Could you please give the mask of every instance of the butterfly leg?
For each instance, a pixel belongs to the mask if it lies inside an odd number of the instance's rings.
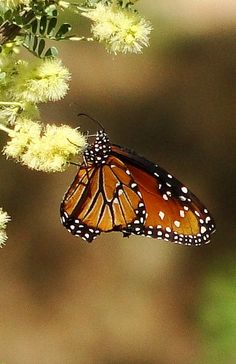
[[[131,234],[131,232],[126,231],[124,232],[123,230],[123,237],[128,237],[129,238]]]

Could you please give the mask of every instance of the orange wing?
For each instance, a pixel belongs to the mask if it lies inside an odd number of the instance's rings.
[[[70,188],[66,193],[61,206],[61,220],[64,226],[73,234],[89,242],[102,232],[121,231],[126,236],[133,234],[171,241],[177,243],[188,245],[198,245],[209,242],[210,236],[215,231],[215,225],[213,219],[207,209],[191,191],[174,177],[160,167],[131,151],[127,149],[111,144],[105,130],[99,130],[94,143],[89,145],[83,154],[85,162],[80,168]]]
[[[61,206],[61,219],[63,224],[71,233],[84,239],[90,242],[98,235],[102,232],[108,232],[114,230],[119,231],[123,231],[129,223],[135,221],[137,215],[143,216],[145,214],[144,210],[144,206],[141,195],[133,178],[124,163],[114,156],[109,156],[105,165],[95,166],[91,164],[87,166],[83,165],[79,170],[72,185],[66,193]]]
[[[215,226],[212,218],[207,210],[197,198],[179,181],[160,167],[152,163],[130,151],[114,145],[112,147],[112,154],[119,157],[127,167],[137,185],[143,200],[145,211],[145,222],[141,224],[137,222],[129,224],[125,230],[127,234],[138,234],[161,239],[187,245],[200,245],[209,241],[210,235],[214,230]]]

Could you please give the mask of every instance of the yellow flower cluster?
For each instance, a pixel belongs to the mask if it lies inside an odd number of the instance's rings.
[[[7,213],[2,210],[2,208],[0,208],[0,248],[2,248],[4,244],[5,246],[5,241],[7,240],[7,236],[5,231],[6,227],[6,225],[10,220],[10,218]]]
[[[8,123],[13,125],[20,112],[21,116],[35,119],[39,117],[39,114],[37,104],[43,102],[60,100],[67,94],[69,87],[70,74],[68,69],[64,66],[60,60],[54,58],[36,59],[32,60],[30,63],[21,60],[17,62],[15,55],[11,54],[10,57],[4,50],[0,56],[0,123],[7,125]]]
[[[83,151],[86,146],[86,139],[80,132],[65,125],[58,126],[54,125],[49,125],[44,126],[40,123],[29,120],[23,120],[16,122],[14,129],[9,131],[9,135],[11,139],[4,148],[4,154],[8,157],[13,158],[24,165],[28,165],[28,168],[46,172],[56,172],[65,170],[72,157]]]
[[[63,66],[60,60],[53,58],[37,59],[29,63],[25,61],[17,61],[13,54],[9,58],[5,48],[0,56],[0,129],[8,133],[10,138],[3,150],[3,152],[8,158],[12,158],[31,169],[48,172],[64,171],[73,157],[81,154],[86,146],[86,139],[80,132],[65,125],[58,126],[54,125],[44,125],[34,120],[39,119],[38,103],[43,102],[59,100],[65,96],[68,90],[68,82],[70,79],[70,74],[67,68]],[[5,230],[6,224],[10,219],[8,215],[0,209],[0,248],[4,245],[7,238]]]
[[[143,46],[149,46],[149,35],[152,29],[150,22],[141,17],[138,13],[130,9],[123,9],[114,3],[107,5],[100,3],[98,3],[95,8],[82,13],[82,15],[92,20],[93,24],[91,30],[94,35],[94,37],[100,41],[105,43],[106,49],[110,52],[117,54],[118,53],[141,53]]]
[[[30,64],[22,61],[16,65],[15,87],[11,89],[11,94],[10,96],[16,100],[23,100],[27,102],[37,103],[51,101],[56,101],[62,99],[67,93],[69,87],[68,82],[70,79],[70,74],[67,68],[63,66],[61,60],[50,58],[43,59],[45,60],[38,59]]]

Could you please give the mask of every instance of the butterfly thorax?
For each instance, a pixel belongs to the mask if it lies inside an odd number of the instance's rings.
[[[96,137],[96,138],[93,144],[89,145],[87,149],[85,150],[84,155],[86,162],[91,163],[97,165],[105,164],[111,150],[111,147],[109,139],[105,131],[102,130],[97,132]]]

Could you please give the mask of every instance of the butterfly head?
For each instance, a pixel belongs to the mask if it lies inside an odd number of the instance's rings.
[[[111,150],[111,147],[109,139],[105,131],[101,130],[97,132],[95,141],[87,147],[87,148],[84,153],[84,157],[86,161],[86,162],[91,163],[97,165],[105,164]]]

